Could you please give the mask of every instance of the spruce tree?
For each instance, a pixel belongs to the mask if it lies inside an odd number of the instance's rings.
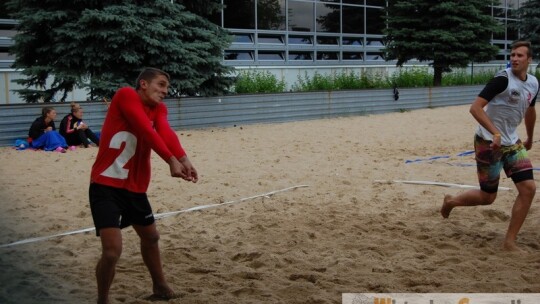
[[[531,42],[533,47],[534,58],[539,59],[540,57],[540,0],[529,0],[523,4],[517,11],[518,17],[520,21],[517,24],[517,28],[519,29],[519,33],[522,40],[527,40]]]
[[[180,3],[173,3],[169,0],[143,1],[124,0],[110,1],[89,1],[73,0],[68,7],[62,0],[11,0],[8,5],[20,7],[12,16],[19,20],[18,33],[14,38],[15,44],[10,51],[16,55],[15,68],[21,69],[26,78],[18,81],[27,88],[18,92],[29,102],[34,102],[41,98],[48,102],[58,93],[63,94],[59,100],[64,101],[68,94],[75,86],[87,89],[91,99],[110,97],[119,86],[132,85],[141,69],[148,66],[160,68],[171,74],[170,95],[174,97],[185,95],[217,95],[225,93],[233,81],[228,76],[230,69],[222,64],[222,50],[228,46],[230,39],[226,31],[206,19],[187,10]],[[46,83],[53,75],[55,80]]]
[[[503,30],[502,26],[493,19],[489,12],[489,5],[493,2],[489,0],[452,1],[444,0],[408,0],[406,1],[389,1],[386,18],[387,28],[385,32],[386,46],[385,50],[386,60],[392,60],[397,59],[397,66],[401,66],[410,60],[416,59],[422,62],[430,62],[434,69],[434,86],[440,86],[442,78],[442,73],[448,71],[453,67],[465,67],[472,62],[485,62],[493,59],[499,49],[489,43],[493,32],[499,32]]]

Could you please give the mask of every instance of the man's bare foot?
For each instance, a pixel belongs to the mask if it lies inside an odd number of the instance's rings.
[[[448,218],[453,208],[453,207],[450,202],[452,198],[452,196],[450,195],[445,195],[443,202],[443,204],[440,211],[443,218]]]
[[[518,253],[526,253],[528,252],[517,246],[517,244],[513,241],[505,241],[503,244],[503,250],[506,251]]]
[[[153,294],[148,298],[150,298],[154,300],[167,300],[174,299],[180,297],[180,295],[175,293],[170,287],[166,286],[155,286],[153,289]]]

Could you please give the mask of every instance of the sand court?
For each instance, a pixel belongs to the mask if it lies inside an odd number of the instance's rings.
[[[178,131],[182,143],[200,174],[200,182],[193,184],[171,178],[166,164],[154,152],[152,181],[148,193],[155,213],[165,214],[202,206],[222,204],[211,208],[181,212],[159,219],[157,223],[161,236],[160,244],[166,276],[181,298],[170,303],[341,303],[341,293],[362,292],[536,292],[540,292],[540,209],[537,196],[519,236],[519,245],[530,253],[520,255],[501,251],[500,247],[507,228],[516,192],[512,183],[503,173],[500,185],[512,189],[500,192],[494,205],[453,210],[449,219],[443,219],[439,212],[444,194],[455,194],[466,189],[445,186],[382,181],[422,181],[477,186],[473,155],[469,154],[476,124],[465,105],[398,113],[283,123]],[[89,172],[98,148],[79,149],[65,153],[21,151],[6,147],[0,150],[0,245],[93,227],[88,201]],[[101,248],[94,231],[80,233],[0,248],[0,303],[94,303],[96,298],[94,270]],[[113,303],[151,303],[146,299],[151,293],[150,277],[140,256],[137,236],[130,227],[123,231],[124,248],[111,291]],[[536,142],[529,154],[535,167],[540,167],[540,142]],[[269,194],[274,191],[299,185],[307,186]],[[522,125],[519,134],[526,134]]]

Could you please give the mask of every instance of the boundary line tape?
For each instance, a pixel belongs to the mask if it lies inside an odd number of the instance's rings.
[[[265,193],[244,198],[237,200],[229,201],[221,203],[197,206],[182,210],[157,214],[154,215],[155,219],[160,219],[188,212],[212,208],[246,201],[261,197],[268,198],[274,194],[292,190],[299,188],[310,187],[307,185],[299,185],[290,187]],[[58,237],[77,234],[94,231],[96,227],[89,227],[91,228],[86,228],[47,236],[25,239],[13,242],[12,243],[0,244],[0,248],[4,248],[13,246],[42,241],[47,240]]]

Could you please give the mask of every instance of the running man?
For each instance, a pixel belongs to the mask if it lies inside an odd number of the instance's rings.
[[[529,65],[532,61],[532,48],[530,42],[524,41],[518,41],[512,45],[511,56],[511,66],[500,72],[485,86],[470,107],[470,112],[479,124],[478,128],[475,134],[474,143],[480,190],[470,190],[454,196],[446,195],[440,212],[444,218],[448,218],[453,208],[463,206],[489,205],[493,203],[497,195],[501,169],[505,170],[506,175],[512,179],[518,191],[513,207],[509,226],[503,244],[503,249],[513,251],[520,250],[516,243],[517,235],[525,220],[536,192],[536,186],[533,176],[533,167],[527,153],[532,148],[534,128],[536,117],[535,105],[539,88],[539,83],[535,76],[528,74]],[[524,143],[518,138],[517,128],[524,118],[527,138]]]

